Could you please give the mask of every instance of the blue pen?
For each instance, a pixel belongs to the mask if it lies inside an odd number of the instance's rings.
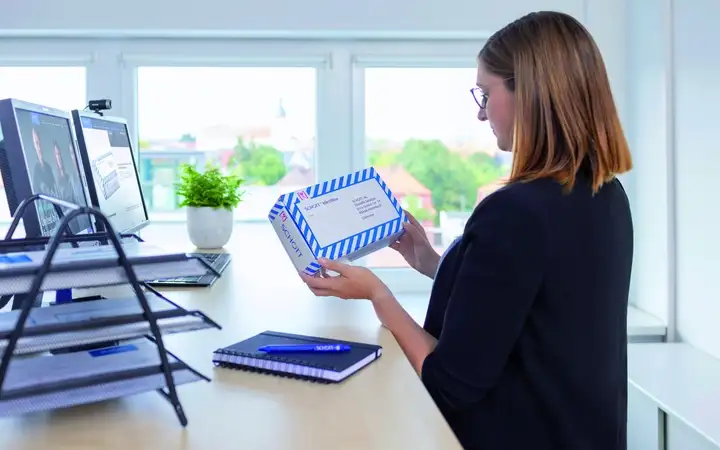
[[[351,350],[350,345],[340,344],[321,344],[317,345],[309,344],[302,344],[298,345],[269,345],[258,348],[258,351],[270,353],[279,353],[302,352],[324,352],[329,353],[346,352]]]

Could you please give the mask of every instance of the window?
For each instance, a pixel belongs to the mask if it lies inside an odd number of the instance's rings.
[[[0,99],[12,98],[68,111],[75,109],[83,109],[86,104],[86,67],[6,67],[0,67]],[[10,212],[4,192],[4,186],[0,185],[0,222],[7,223],[11,221]]]
[[[184,211],[180,210],[174,188],[180,163],[190,163],[203,167],[208,163],[219,165],[223,170],[240,174],[245,181],[243,201],[236,210],[236,220],[266,221],[269,208],[280,194],[315,182],[316,68],[303,67],[139,67],[137,73],[138,97],[139,168],[146,203],[152,220],[184,220]]]
[[[440,255],[462,231],[471,211],[482,198],[499,187],[502,178],[509,174],[510,154],[497,149],[495,137],[488,124],[477,120],[478,107],[469,91],[475,85],[476,68],[380,68],[372,67],[364,69],[365,148],[367,161],[376,167],[404,207],[424,225],[430,240]],[[373,267],[407,267],[407,263],[393,249],[385,249],[368,256],[366,264]]]

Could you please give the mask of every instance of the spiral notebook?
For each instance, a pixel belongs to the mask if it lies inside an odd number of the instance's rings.
[[[327,383],[339,383],[381,357],[382,347],[376,345],[271,331],[266,331],[245,340],[217,350],[213,354],[213,363],[220,367],[286,376],[292,378]],[[260,352],[258,348],[269,345],[325,344],[336,343],[350,345],[350,351],[337,353],[289,353],[281,354]]]

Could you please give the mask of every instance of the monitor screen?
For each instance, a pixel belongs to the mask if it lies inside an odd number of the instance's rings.
[[[116,232],[134,232],[147,224],[148,219],[127,126],[123,119],[107,118],[73,111],[81,155],[86,163],[86,171],[89,184],[92,184],[90,196],[92,200],[108,219]]]
[[[44,194],[82,206],[88,206],[72,130],[70,118],[16,107],[15,115],[32,194]],[[59,224],[59,217],[53,205],[44,201],[35,202],[39,222],[40,234],[46,236],[51,235]],[[81,215],[70,222],[70,229],[74,234],[92,232],[91,223],[87,215]]]

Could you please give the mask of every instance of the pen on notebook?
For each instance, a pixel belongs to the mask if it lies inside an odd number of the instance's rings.
[[[351,347],[349,345],[341,344],[321,344],[317,345],[311,344],[301,344],[299,345],[268,345],[258,348],[258,351],[270,353],[308,352],[330,352],[330,353],[350,351]]]

